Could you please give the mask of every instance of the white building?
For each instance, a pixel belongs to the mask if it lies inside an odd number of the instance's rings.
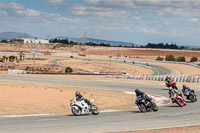
[[[44,44],[49,43],[49,40],[47,39],[42,39],[28,38],[15,38],[11,39],[12,43],[19,44],[33,44],[31,43]]]

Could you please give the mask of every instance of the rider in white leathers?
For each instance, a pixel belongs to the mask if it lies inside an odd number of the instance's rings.
[[[88,99],[84,99],[84,98],[78,90],[75,94],[76,98],[77,101],[81,101],[84,100],[86,104],[87,103],[89,107],[91,104],[89,100]]]

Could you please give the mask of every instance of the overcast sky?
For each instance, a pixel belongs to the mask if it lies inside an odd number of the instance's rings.
[[[89,37],[108,40],[130,42],[142,45],[146,45],[148,42],[157,43],[161,42],[166,43],[175,43],[178,45],[183,45],[200,46],[200,0],[0,0],[0,32],[12,31],[16,32],[27,33],[33,36],[41,38],[47,38],[47,36],[54,37],[60,36],[77,37],[83,37],[86,30],[87,37]]]

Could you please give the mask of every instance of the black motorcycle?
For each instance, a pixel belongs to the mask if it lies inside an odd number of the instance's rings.
[[[142,96],[137,96],[136,102],[135,103],[138,107],[140,111],[146,113],[144,112],[148,112],[152,110],[154,111],[158,111],[158,106],[156,105],[157,104],[151,101],[153,99],[149,97],[148,96],[149,100],[145,100],[147,99],[140,97]]]
[[[184,94],[185,97],[186,96],[187,101],[188,100],[192,100],[190,101],[195,102],[197,101],[197,97],[194,92],[194,90],[187,89],[186,88],[185,93],[184,92],[184,90],[182,90]]]

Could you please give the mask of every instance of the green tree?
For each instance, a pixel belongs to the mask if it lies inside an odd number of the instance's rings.
[[[9,55],[9,61],[12,62],[15,60],[15,56],[11,55],[10,57]]]
[[[179,56],[181,57],[177,57],[176,60],[178,62],[185,62],[186,60],[184,56]]]
[[[19,58],[20,61],[24,60],[24,54],[25,53],[21,52],[19,54],[20,56],[20,60]]]
[[[156,60],[163,61],[163,58],[159,56],[156,58]]]
[[[66,73],[72,73],[73,71],[71,67],[66,67],[65,72]]]
[[[165,60],[168,61],[175,61],[176,60],[174,56],[172,55],[166,55]]]
[[[8,41],[6,40],[1,40],[1,43],[8,43]]]
[[[196,57],[192,57],[190,60],[190,62],[194,62],[198,61],[198,58]]]

